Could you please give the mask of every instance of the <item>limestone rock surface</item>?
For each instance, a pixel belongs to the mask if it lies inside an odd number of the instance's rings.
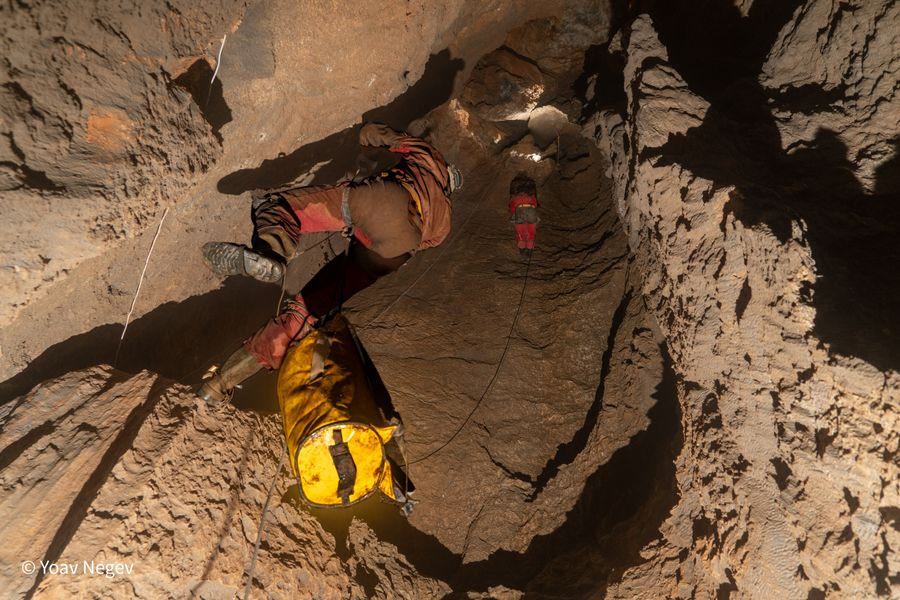
[[[272,484],[274,491],[254,572],[253,597],[340,598],[441,597],[447,585],[422,577],[394,549],[377,540],[363,522],[355,522],[349,537],[355,558],[347,563],[335,555],[333,539],[309,513],[281,497],[292,483],[285,468],[278,473],[281,435],[278,417],[239,412],[229,405],[210,407],[194,397],[191,390],[146,372],[131,377],[107,367],[99,367],[46,382],[16,403],[0,408],[2,475],[3,571],[1,584],[10,597],[20,597],[33,588],[35,598],[98,597],[162,598],[167,597],[228,598],[244,594],[262,509]],[[24,578],[19,565],[28,560],[75,566],[76,573],[42,572]],[[87,565],[118,565],[129,571],[110,576],[92,574]],[[366,590],[357,574],[364,568],[379,584]]]
[[[599,102],[602,107],[585,125],[610,158],[618,211],[643,280],[642,294],[664,335],[677,374],[685,444],[676,462],[679,500],[660,531],[664,537],[641,551],[646,562],[625,572],[608,597],[772,597],[872,597],[896,594],[897,503],[900,498],[898,414],[900,360],[889,335],[897,305],[879,296],[896,281],[890,272],[866,268],[870,289],[848,276],[839,256],[852,244],[870,261],[893,260],[895,252],[882,253],[879,237],[889,235],[860,203],[884,207],[881,217],[895,226],[894,213],[881,196],[864,196],[864,173],[872,173],[870,147],[885,143],[882,110],[897,120],[895,34],[895,2],[873,2],[852,6],[808,1],[787,17],[774,40],[762,71],[728,80],[689,82],[695,65],[677,44],[667,48],[660,39],[677,40],[662,14],[659,29],[650,15],[639,15],[618,38],[626,85]],[[836,123],[840,138],[818,146],[819,154],[782,153],[802,136],[788,132],[792,123]],[[766,103],[766,92],[798,86],[815,102],[804,111],[776,99]],[[860,320],[857,331],[840,330],[824,319],[839,307],[841,322]],[[755,4],[737,27],[752,27]],[[843,186],[836,184],[833,168],[843,168]],[[834,293],[833,285],[844,285],[845,296]],[[841,99],[828,94],[839,86]]]

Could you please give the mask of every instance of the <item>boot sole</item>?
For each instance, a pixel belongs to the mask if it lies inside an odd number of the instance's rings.
[[[244,247],[234,244],[222,242],[207,242],[202,249],[202,253],[207,266],[216,273],[223,276],[242,275],[249,276],[266,283],[278,283],[283,277],[283,266],[276,261],[248,250]]]

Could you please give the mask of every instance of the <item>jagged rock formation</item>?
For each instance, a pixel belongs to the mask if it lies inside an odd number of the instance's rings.
[[[262,509],[273,480],[281,494],[292,482],[285,469],[276,479],[279,453],[279,418],[239,412],[227,405],[209,407],[194,397],[192,390],[145,372],[131,377],[107,367],[71,373],[41,386],[15,404],[2,407],[4,461],[0,487],[4,492],[0,511],[16,518],[4,519],[3,588],[14,598],[35,586],[38,597],[231,598],[243,592]],[[333,555],[327,534],[312,515],[274,497],[255,569],[256,586],[273,595],[302,598],[352,598],[433,597],[446,590],[446,585],[418,575],[395,548],[376,539],[364,522],[356,522],[348,535],[353,554],[346,562]],[[23,559],[76,566],[76,575],[38,572],[32,577],[24,577],[19,569]],[[120,564],[131,570],[118,576],[90,575],[85,564]],[[368,588],[359,572],[367,572],[374,581]]]
[[[898,585],[900,339],[897,144],[897,4],[888,0],[690,0],[358,3],[352,11],[335,11],[332,3],[274,1],[140,7],[111,1],[79,15],[46,4],[5,7],[0,168],[5,305],[0,316],[0,534],[0,587],[15,597],[235,597],[249,583],[253,597],[364,598],[825,598],[891,596]],[[281,451],[270,375],[253,378],[228,405],[209,407],[190,394],[204,368],[226,355],[273,311],[282,290],[235,278],[221,283],[202,266],[196,247],[208,239],[248,240],[248,190],[288,183],[331,183],[356,165],[355,122],[380,120],[430,137],[467,175],[448,241],[351,300],[346,307],[406,425],[410,467],[420,502],[410,520],[375,502],[348,511],[315,511],[298,504],[286,471],[276,474]],[[538,179],[544,205],[533,262],[519,262],[508,221],[506,185],[522,169]],[[114,577],[22,574],[22,560],[134,565]],[[343,245],[318,235],[292,263],[285,290],[292,293]],[[162,207],[169,207],[126,338],[118,340]],[[274,482],[253,579],[248,576],[259,517]]]
[[[214,52],[213,43],[239,19],[242,2],[222,2],[214,9],[186,1],[148,7],[136,12],[116,2],[100,3],[88,10],[76,10],[58,3],[11,4],[0,9],[4,32],[0,44],[3,55],[0,139],[0,189],[3,193],[3,261],[0,278],[5,297],[0,310],[0,324],[7,325],[23,305],[82,262],[145,228],[159,212],[160,205],[168,205],[222,155],[215,134],[227,116],[220,114],[214,128],[203,118],[210,101],[215,109],[222,103],[222,85],[201,90],[213,72],[202,56]],[[193,69],[202,80],[187,85],[179,77]]]
[[[642,552],[647,562],[627,572],[611,597],[651,597],[663,592],[674,597],[866,597],[890,595],[897,571],[897,535],[900,363],[894,342],[885,335],[894,325],[896,301],[878,297],[897,280],[892,273],[836,296],[832,286],[862,284],[836,269],[842,244],[854,245],[867,261],[896,260],[896,249],[882,254],[880,236],[893,236],[897,212],[880,197],[863,197],[860,187],[872,190],[873,157],[888,156],[889,140],[885,125],[900,114],[895,82],[900,59],[892,50],[898,7],[889,1],[851,8],[826,2],[807,2],[781,23],[755,17],[756,2],[745,17],[733,17],[747,40],[765,40],[765,29],[778,36],[768,59],[756,49],[766,93],[778,88],[772,116],[754,72],[717,73],[704,80],[678,33],[662,12],[658,35],[653,18],[641,16],[611,42],[609,50],[624,66],[624,98],[596,83],[598,112],[586,126],[609,157],[620,216],[643,279],[642,293],[664,334],[678,377],[686,446],[677,461],[679,502],[661,529],[663,539]],[[863,324],[855,333],[830,327],[821,317],[840,309],[842,319]],[[867,207],[856,203],[878,203],[886,209],[879,224]],[[877,275],[881,267],[840,266]],[[806,63],[810,54],[817,57],[812,69]],[[807,106],[794,113],[801,98]]]

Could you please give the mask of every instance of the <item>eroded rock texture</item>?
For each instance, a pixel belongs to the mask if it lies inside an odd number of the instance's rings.
[[[278,0],[207,5],[102,3],[80,14],[49,4],[4,6],[3,115],[0,132],[5,308],[0,311],[0,587],[14,597],[235,597],[249,583],[252,598],[855,598],[896,595],[898,564],[900,343],[897,145],[897,3],[886,0],[638,0],[630,3],[482,1],[335,4]],[[272,314],[282,290],[239,278],[218,280],[202,265],[197,248],[206,240],[249,241],[248,190],[285,184],[332,183],[357,165],[356,122],[379,120],[427,136],[466,174],[466,187],[454,197],[453,233],[441,247],[425,252],[345,305],[405,425],[409,464],[419,503],[410,519],[378,501],[335,512],[301,507],[283,470],[271,375],[259,375],[237,392],[233,404],[211,407],[194,399],[189,386]],[[537,178],[542,204],[537,251],[529,263],[518,257],[506,206],[508,181],[521,170]],[[134,572],[115,577],[23,576],[20,561],[130,563]],[[289,269],[288,294],[344,247],[336,237],[310,236]],[[119,340],[140,272],[146,278],[126,338]],[[253,578],[248,575],[263,506],[272,491]],[[154,227],[164,206],[171,210],[157,240]]]
[[[213,39],[239,20],[244,3],[227,1],[201,5],[189,2],[128,8],[124,3],[99,1],[81,11],[63,2],[4,5],[0,12],[4,24],[0,47],[3,55],[0,138],[0,176],[3,262],[0,279],[4,292],[0,323],[8,324],[18,308],[87,258],[95,256],[119,240],[138,233],[200,173],[206,171],[222,153],[214,134],[229,116],[222,98],[222,85],[207,86],[213,72],[203,56],[212,52]],[[223,113],[214,127],[206,120],[215,109]],[[196,81],[187,82],[188,72]]]
[[[888,171],[892,128],[898,117],[896,36],[897,6],[893,2],[752,3],[744,15],[727,6],[716,13],[708,2],[706,27],[722,29],[708,45],[692,35],[699,32],[671,13],[684,7],[653,8],[612,39],[606,64],[623,65],[625,82],[620,91],[600,75],[593,83],[598,111],[585,127],[609,157],[619,213],[643,280],[641,293],[662,330],[678,374],[685,446],[677,461],[679,502],[660,530],[664,537],[641,552],[647,562],[626,572],[611,597],[789,597],[869,597],[896,594],[898,477],[898,412],[900,356],[891,333],[897,321],[896,278],[897,251],[889,242],[896,230],[896,184],[871,175]]]
[[[279,498],[292,482],[285,469],[276,479],[280,451],[278,417],[239,412],[227,405],[211,408],[195,398],[191,390],[147,373],[130,377],[107,367],[72,373],[41,386],[15,404],[2,407],[3,488],[3,589],[14,598],[32,589],[38,597],[231,598],[244,591],[262,508],[274,477],[277,494],[272,500],[255,569],[254,595],[264,589],[269,596],[307,598],[435,597],[447,586],[420,576],[393,547],[379,541],[364,522],[355,522],[348,535],[353,557],[343,561],[331,550],[334,542],[310,514]],[[24,577],[19,569],[23,559],[79,565],[79,574]],[[133,573],[111,578],[85,574],[83,562],[131,564]]]

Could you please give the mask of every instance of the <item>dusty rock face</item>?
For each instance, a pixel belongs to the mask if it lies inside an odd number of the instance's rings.
[[[729,597],[888,597],[895,586],[897,534],[900,361],[890,334],[897,304],[880,295],[894,286],[895,276],[862,266],[875,288],[856,287],[840,257],[857,252],[868,261],[895,260],[895,250],[879,251],[896,213],[883,197],[863,196],[862,189],[885,189],[865,178],[888,153],[884,122],[897,120],[895,37],[896,7],[890,2],[861,3],[855,8],[811,0],[792,12],[766,15],[758,1],[743,16],[724,12],[725,35],[767,46],[735,43],[733,72],[721,65],[720,79],[698,77],[697,63],[714,55],[700,44],[699,56],[690,55],[691,33],[676,30],[664,8],[636,18],[609,46],[624,66],[624,88],[619,92],[597,81],[599,112],[585,125],[609,157],[619,213],[643,280],[641,293],[663,332],[678,375],[685,444],[677,463],[679,502],[661,529],[664,538],[641,551],[646,562],[627,571],[610,591],[610,597]],[[841,320],[860,323],[855,333],[839,329],[824,317],[841,309]],[[807,142],[816,127],[835,126],[839,134],[817,132],[819,143]],[[770,115],[765,95],[778,88]],[[881,225],[868,205],[883,207]],[[800,111],[795,103],[801,97],[812,104]],[[835,294],[833,284],[845,285],[843,295]]]
[[[238,412],[232,406],[207,407],[187,389],[145,372],[132,377],[105,367],[72,373],[43,385],[17,403],[0,408],[3,431],[2,515],[4,536],[2,586],[14,598],[36,586],[36,597],[171,597],[230,598],[243,593],[263,504],[275,476],[281,450],[278,418]],[[363,522],[356,522],[348,535],[354,557],[344,562],[332,552],[333,541],[310,514],[279,498],[292,481],[282,469],[271,504],[255,570],[254,597],[264,589],[268,595],[304,598],[436,597],[447,587],[421,576],[391,547],[380,542]],[[77,566],[77,573],[23,576],[19,568],[23,560],[46,561]],[[85,572],[86,564],[121,564],[131,570],[112,577]],[[357,575],[363,569],[377,582],[366,589]]]
[[[893,181],[886,183],[878,171],[880,166],[895,156],[898,148],[897,116],[900,112],[900,96],[895,92],[900,66],[897,55],[900,38],[896,25],[900,19],[900,7],[891,2],[857,2],[853,3],[807,2],[787,26],[782,29],[762,69],[759,83],[776,98],[776,108],[772,111],[784,150],[793,152],[815,145],[815,139],[825,131],[834,132],[848,150],[847,158],[859,183],[865,191],[883,193],[900,189],[895,174]]]
[[[3,193],[2,264],[0,283],[4,290],[0,323],[7,324],[20,306],[85,259],[144,229],[163,205],[167,205],[222,154],[218,142],[203,113],[221,102],[221,86],[202,90],[202,101],[195,103],[176,79],[198,60],[211,78],[212,71],[202,57],[212,51],[213,40],[239,20],[244,3],[226,1],[211,6],[185,2],[133,11],[116,2],[101,3],[88,10],[74,10],[60,3],[6,6],[0,12],[4,25],[0,45],[3,55],[0,138],[0,189]]]
[[[568,2],[362,3],[351,9],[281,1],[140,8],[106,2],[92,15],[70,15],[45,5],[6,12],[0,148],[6,307],[0,316],[0,538],[0,586],[16,597],[233,597],[244,589],[263,504],[274,485],[251,589],[253,597],[372,598],[891,597],[897,585],[900,360],[896,122],[896,3],[799,0]],[[466,175],[466,187],[455,196],[452,237],[353,299],[346,307],[406,425],[409,465],[419,503],[408,521],[393,507],[372,501],[349,510],[316,512],[298,504],[283,469],[270,375],[257,376],[237,393],[233,407],[196,402],[188,386],[210,362],[218,362],[273,312],[281,290],[234,277],[222,283],[202,267],[196,247],[209,239],[248,241],[247,190],[289,183],[331,183],[353,166],[359,118],[383,121],[427,135]],[[518,257],[507,207],[509,180],[521,170],[536,177],[542,204],[536,252],[530,263]],[[343,247],[338,241],[315,235],[289,268],[289,294]],[[169,207],[128,335],[120,348],[121,326],[163,206]],[[82,575],[23,576],[22,560],[80,564]],[[84,561],[133,566],[115,578],[84,576]],[[586,140],[572,123],[582,115]],[[609,40],[611,21],[624,26]]]

